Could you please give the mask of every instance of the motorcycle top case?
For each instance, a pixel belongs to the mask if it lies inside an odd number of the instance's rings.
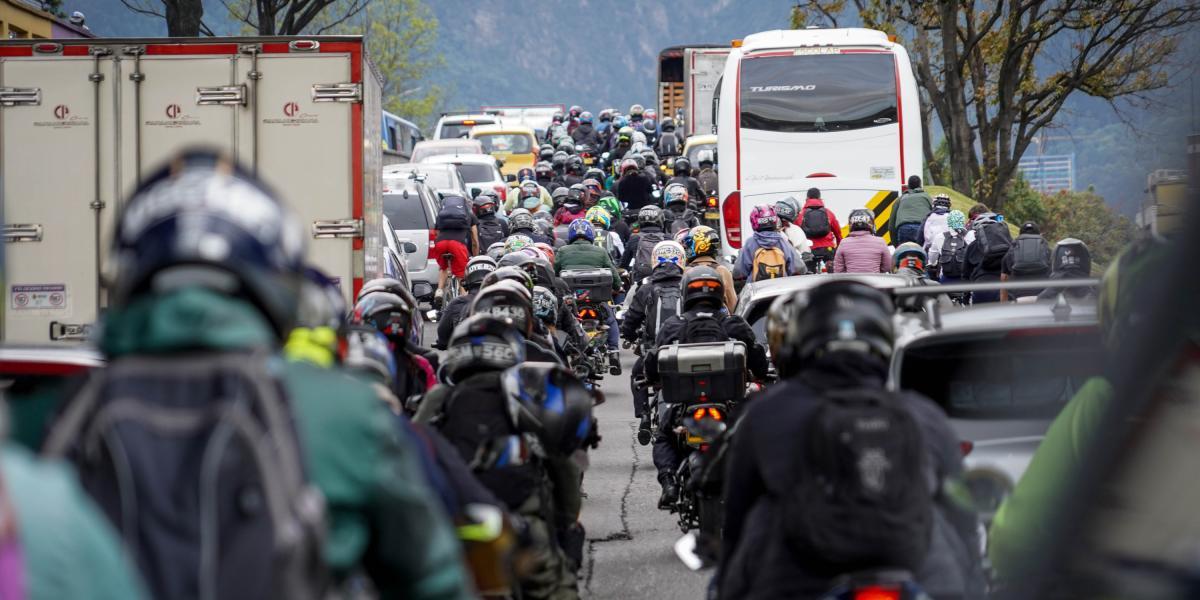
[[[611,270],[600,268],[593,269],[573,269],[561,271],[560,276],[575,294],[578,300],[586,302],[607,302],[613,299],[613,276]]]
[[[678,403],[686,405],[718,401],[738,401],[744,396],[746,381],[746,347],[742,342],[727,341],[716,343],[676,344],[662,347],[658,353],[658,363],[663,400],[669,403]]]

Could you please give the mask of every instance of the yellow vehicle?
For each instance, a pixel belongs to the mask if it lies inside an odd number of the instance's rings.
[[[534,132],[531,128],[523,126],[487,125],[474,127],[468,136],[482,143],[484,152],[503,162],[501,172],[505,175],[515,175],[523,168],[533,168],[538,158],[538,146]]]
[[[711,150],[715,158],[717,150],[717,135],[707,134],[702,135],[694,135],[686,139],[682,155],[688,158],[694,168],[699,168],[698,157],[699,152],[706,149]]]

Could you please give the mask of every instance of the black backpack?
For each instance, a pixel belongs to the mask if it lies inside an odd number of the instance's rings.
[[[324,502],[320,492],[308,482],[292,415],[282,385],[271,377],[270,357],[243,353],[124,357],[91,374],[47,437],[45,454],[73,461],[83,486],[119,530],[137,561],[152,598],[322,598],[328,584],[321,549],[324,526]]]
[[[657,232],[651,232],[642,230],[639,234],[638,246],[635,253],[634,277],[639,280],[646,278],[650,275],[654,267],[653,256],[653,249],[656,244],[660,242],[668,239],[667,235],[661,231]]]
[[[657,339],[657,335],[662,323],[681,312],[682,300],[682,292],[678,281],[654,286],[653,302],[648,311],[644,328],[644,338],[651,343]]]
[[[494,217],[479,218],[477,224],[480,247],[485,250],[493,244],[499,242],[503,242],[506,237],[503,223]]]
[[[717,316],[713,313],[702,312],[688,314],[684,326],[680,332],[678,341],[683,344],[704,343],[714,343],[728,341],[729,337]]]
[[[810,240],[814,240],[823,238],[829,235],[831,231],[831,225],[828,214],[825,208],[813,206],[805,208],[801,223],[801,229]]]
[[[1006,225],[992,219],[984,219],[975,223],[972,227],[975,232],[975,243],[979,245],[983,262],[990,263],[1002,260],[1012,245],[1011,235]]]
[[[802,472],[789,496],[782,503],[782,527],[787,544],[804,564],[818,574],[828,576],[866,569],[890,567],[915,571],[922,565],[930,543],[933,518],[933,491],[929,487],[924,443],[919,425],[898,395],[879,389],[858,388],[826,391],[804,427]]]
[[[450,196],[445,198],[437,216],[436,228],[441,229],[454,230],[469,229],[470,225],[470,210],[465,199],[459,196]]]
[[[1035,236],[1019,236],[1013,245],[1014,259],[1011,268],[1012,275],[1027,277],[1049,276],[1051,269],[1051,253],[1048,245],[1044,238],[1039,235]]]
[[[938,262],[943,277],[956,278],[961,278],[963,274],[967,244],[965,240],[965,232],[961,230],[951,230],[946,232],[940,251]]]

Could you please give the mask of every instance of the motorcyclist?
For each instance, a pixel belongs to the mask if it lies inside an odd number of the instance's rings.
[[[653,118],[647,118],[642,121],[641,131],[646,137],[646,143],[649,148],[655,148],[658,140],[658,126],[656,122]]]
[[[766,379],[769,364],[765,349],[757,342],[753,331],[743,318],[723,310],[725,295],[722,278],[714,269],[707,267],[694,267],[686,271],[682,278],[682,304],[680,314],[668,319],[659,326],[655,341],[656,351],[649,354],[645,362],[646,380],[651,384],[660,383],[657,354],[666,345],[680,343],[739,341],[746,345],[747,367],[753,376],[759,379]],[[659,509],[667,509],[678,498],[679,490],[673,478],[681,460],[680,451],[671,436],[662,434],[671,425],[672,410],[660,408],[659,434],[654,441],[653,457],[662,491],[658,505]],[[710,329],[716,335],[716,339],[699,339],[708,336]]]
[[[721,244],[720,235],[715,229],[704,225],[700,225],[691,229],[681,243],[684,248],[687,262],[686,269],[701,267],[715,268],[723,281],[724,301],[725,308],[732,314],[737,302],[737,296],[734,288],[735,283],[732,271],[719,260]]]
[[[535,171],[536,181],[540,187],[546,191],[547,199],[551,190],[556,186],[555,180],[556,174],[553,167],[551,154],[551,158],[544,158],[535,164]]]
[[[583,442],[574,432],[590,426],[590,398],[579,396],[582,385],[554,367],[536,363],[522,366],[526,359],[523,336],[510,319],[477,313],[458,325],[453,335],[446,363],[447,385],[440,385],[427,395],[415,419],[435,425],[473,469],[477,478],[522,520],[533,547],[532,571],[520,580],[520,596],[528,598],[576,598],[578,593],[575,572],[579,568],[557,540],[564,523],[576,524],[581,503],[579,488],[581,474],[568,455]],[[562,389],[561,414],[545,410],[548,390]],[[542,377],[538,381],[526,375],[530,366]],[[562,431],[565,426],[575,428],[568,437]]]
[[[557,354],[547,332],[541,329],[539,323],[533,313],[532,297],[533,281],[526,272],[517,267],[504,266],[499,268],[485,279],[485,284],[476,295],[469,307],[470,315],[487,314],[510,321],[523,336],[526,358],[535,361],[560,363],[561,359]],[[523,273],[525,277],[518,277],[514,272]]]
[[[654,187],[653,181],[643,173],[636,160],[632,158],[622,159],[620,168],[621,178],[616,182],[614,191],[619,201],[631,211],[636,212],[645,206],[655,204],[653,195]]]
[[[481,194],[473,200],[472,208],[477,220],[477,228],[480,246],[483,250],[495,243],[503,241],[509,234],[507,222],[498,212],[498,202],[493,195]]]
[[[816,598],[824,594],[836,575],[872,568],[907,568],[903,563],[879,564],[881,555],[893,557],[902,550],[891,536],[889,546],[862,538],[888,535],[890,528],[859,526],[858,531],[842,525],[858,525],[864,518],[885,517],[871,512],[870,506],[846,507],[855,516],[819,522],[821,528],[830,528],[849,564],[820,564],[796,557],[797,542],[814,542],[794,520],[801,509],[796,494],[811,472],[814,449],[802,432],[814,430],[817,411],[832,404],[829,396],[859,390],[866,394],[884,393],[894,340],[892,304],[888,295],[861,282],[835,280],[819,284],[810,290],[778,298],[768,312],[768,333],[772,359],[782,380],[749,402],[739,419],[728,456],[723,549],[717,581],[721,598],[770,597]],[[899,483],[925,486],[934,507],[929,530],[909,517],[895,526],[920,528],[921,534],[904,537],[903,544],[928,539],[928,549],[922,555],[903,555],[924,591],[934,597],[977,597],[983,595],[976,518],[940,490],[963,471],[959,439],[940,408],[928,399],[911,392],[889,394],[914,421],[924,453],[923,468],[928,477]],[[878,485],[889,485],[888,497],[896,497],[894,477]],[[903,469],[894,457],[888,467]]]
[[[571,155],[567,160],[564,174],[562,178],[563,185],[569,187],[583,183],[584,164],[583,159],[577,155]]]
[[[676,156],[680,154],[683,144],[683,140],[677,132],[675,121],[669,117],[665,117],[660,124],[660,134],[654,149],[662,156]]]
[[[833,268],[834,273],[890,273],[893,269],[892,255],[885,241],[880,237],[874,235],[875,227],[875,216],[871,210],[864,208],[853,209],[849,217],[850,234],[843,240],[835,257]]]
[[[566,197],[563,199],[562,203],[555,212],[553,221],[556,226],[568,224],[576,219],[584,218],[586,215],[585,201],[586,191],[582,184],[573,184],[567,191]]]
[[[621,291],[621,278],[607,251],[595,245],[596,231],[585,219],[577,219],[568,226],[568,243],[556,252],[555,271],[559,275],[566,270],[578,268],[594,268],[611,270],[613,279],[612,285],[614,293]],[[608,327],[607,338],[608,356],[611,370],[620,373],[619,341],[618,325],[613,311],[609,305],[603,305],[605,320]]]
[[[665,174],[659,167],[659,160],[657,154],[649,147],[645,147],[640,154],[643,163],[643,168],[647,176],[660,188],[664,186],[666,179]]]
[[[807,191],[805,204],[799,218],[799,222],[810,242],[814,259],[814,268],[808,270],[816,272],[817,261],[824,261],[828,269],[834,263],[834,255],[842,239],[841,227],[834,213],[824,205],[820,189],[814,187]],[[824,236],[816,235],[816,231],[810,231],[811,224],[820,220],[813,218],[820,215],[809,216],[809,212],[818,211],[823,211],[828,231]]]
[[[596,245],[604,249],[614,261],[619,261],[624,252],[624,244],[619,235],[612,230],[612,219],[610,213],[604,208],[600,206],[594,206],[587,211],[585,216],[586,220],[593,225],[596,231]]]
[[[597,115],[598,121],[596,128],[598,142],[593,147],[599,152],[607,151],[610,137],[612,136],[614,130],[613,126],[613,117],[611,109],[604,109]]]
[[[804,271],[799,265],[801,259],[785,236],[778,231],[780,223],[773,205],[760,205],[751,210],[750,221],[755,233],[740,250],[734,270],[734,279],[754,281],[765,276],[758,270],[760,250],[770,251],[773,247],[782,250],[784,262],[780,273],[765,275],[771,277],[798,275]]]
[[[663,306],[661,298],[681,298],[680,282],[683,276],[684,248],[675,241],[663,241],[655,245],[653,252],[654,268],[646,284],[639,287],[630,301],[621,326],[621,337],[631,343],[640,343],[645,349],[653,348],[659,325],[666,320],[665,314],[675,315],[682,309],[678,302],[673,306]],[[645,446],[651,441],[652,427],[648,391],[639,381],[644,374],[646,353],[642,353],[633,366],[630,384],[634,402],[635,417],[639,419],[638,442]]]
[[[544,143],[540,145],[538,153],[538,162],[546,162],[548,166],[552,160],[555,150],[553,145],[549,143]]]
[[[510,193],[504,204],[505,212],[510,216],[517,208],[523,208],[530,212],[534,212],[545,209],[551,209],[552,201],[549,191],[536,181],[527,180],[521,183],[514,193]]]
[[[688,190],[683,184],[675,183],[667,186],[663,195],[665,229],[670,234],[674,234],[680,230],[692,228],[700,224],[700,220],[690,206]]]
[[[654,245],[669,238],[664,229],[665,222],[662,210],[655,206],[651,205],[644,207],[638,211],[638,232],[632,235],[627,243],[619,265],[623,269],[630,271],[634,280],[638,281],[650,275],[653,265],[649,261]],[[644,261],[636,261],[640,256]]]
[[[536,221],[530,212],[522,208],[514,210],[509,217],[509,224],[510,234],[509,239],[516,235],[522,235],[527,237],[534,243],[540,242],[553,245],[554,240],[538,231],[536,225]]]
[[[582,112],[579,118],[579,126],[575,128],[571,135],[577,147],[585,144],[593,148],[599,148],[602,141],[599,134],[593,125],[593,115],[589,112]]]
[[[486,255],[472,257],[468,264],[466,271],[466,276],[462,283],[466,293],[457,297],[449,303],[438,317],[437,338],[434,348],[441,350],[445,350],[455,327],[466,317],[466,309],[482,285],[484,278],[497,268],[496,260]]]
[[[668,186],[676,183],[683,184],[687,190],[689,200],[694,203],[703,202],[707,196],[697,179],[692,176],[692,171],[691,162],[684,156],[680,156],[674,159],[673,166],[673,175],[667,182]]]
[[[918,241],[924,248],[928,252],[933,241],[941,234],[948,230],[947,217],[951,209],[951,198],[946,194],[940,193],[934,196],[932,204],[933,209],[925,218]]]
[[[350,318],[350,323],[371,325],[386,336],[397,367],[397,372],[393,380],[392,392],[403,403],[424,393],[435,383],[434,366],[426,355],[412,340],[416,333],[416,321],[413,315],[417,309],[415,298],[407,294],[403,283],[396,280],[374,280],[364,285],[365,292],[361,292]]]
[[[611,147],[609,150],[609,164],[619,164],[627,152],[632,148],[633,136],[635,132],[632,127],[624,126],[617,130],[616,134],[611,137],[610,141]]]
[[[124,376],[122,367],[152,358],[161,365],[175,359],[196,366],[203,357],[247,357],[239,365],[252,372],[255,355],[276,356],[295,319],[306,232],[280,201],[226,157],[194,149],[178,156],[162,169],[147,176],[124,207],[113,237],[114,274],[99,347],[109,365],[88,375],[98,383]],[[287,408],[306,472],[328,503],[329,529],[321,555],[338,583],[364,571],[381,597],[466,598],[473,597],[450,523],[424,480],[410,437],[395,428],[394,419],[370,385],[337,369],[325,368],[307,362],[266,359]],[[86,396],[75,396],[65,407],[45,446],[46,454],[73,459],[81,476],[99,485],[112,486],[103,473],[90,473],[76,433],[78,425],[88,419]],[[172,457],[154,457],[161,479],[136,481],[139,494],[191,475],[171,472]],[[205,401],[211,391],[181,379],[170,402],[178,406],[189,399]],[[141,548],[128,548],[135,557],[161,556],[149,537],[125,531]],[[122,526],[149,521],[146,510],[108,515]],[[172,370],[161,366],[140,376],[167,384]],[[147,578],[153,596],[174,583]],[[183,550],[186,539],[171,538],[169,547]],[[169,489],[154,497],[169,498],[183,489]],[[160,570],[143,563],[143,575]],[[51,502],[56,493],[40,501]]]
[[[643,106],[639,104],[632,104],[628,112],[628,117],[631,124],[639,124],[643,121],[645,110]]]
[[[1055,243],[1052,271],[1050,279],[1078,279],[1090,277],[1091,272],[1091,260],[1090,251],[1085,242],[1075,238],[1065,238]],[[1069,298],[1080,299],[1094,298],[1096,294],[1093,289],[1084,287],[1063,289],[1055,288],[1048,288],[1039,294],[1038,299],[1055,299],[1060,291]]]
[[[604,192],[597,201],[597,206],[605,209],[610,215],[612,219],[610,230],[618,234],[622,240],[623,244],[627,244],[632,232],[629,223],[623,217],[623,208],[621,202],[610,192]]]
[[[564,123],[565,118],[562,112],[555,112],[551,120],[551,125],[547,128],[544,141],[551,144],[555,144],[559,140],[569,135]]]
[[[697,154],[697,165],[700,169],[695,176],[706,196],[717,194],[718,178],[715,168],[715,163],[712,150],[704,149]]]
[[[775,211],[780,220],[780,230],[788,240],[795,250],[803,255],[811,253],[811,245],[801,226],[796,222],[801,212],[801,204],[792,196],[788,196],[776,202]]]

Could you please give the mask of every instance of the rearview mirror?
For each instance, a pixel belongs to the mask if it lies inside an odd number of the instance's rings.
[[[418,249],[416,245],[412,242],[402,242],[401,247],[402,251],[407,254],[412,254],[416,253]]]
[[[480,195],[482,193],[482,189],[477,187],[473,187],[469,189],[473,198]]]

